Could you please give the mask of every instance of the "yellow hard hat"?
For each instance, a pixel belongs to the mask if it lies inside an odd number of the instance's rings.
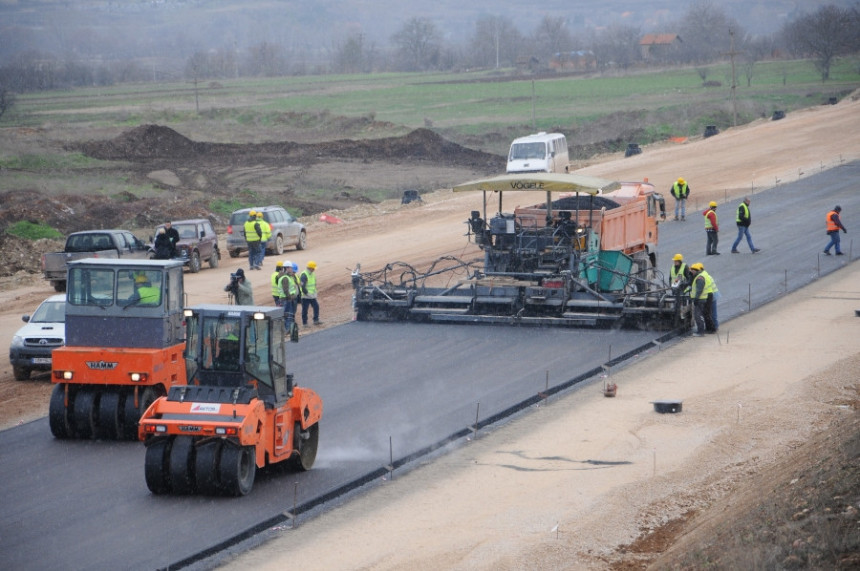
[[[256,217],[259,218],[263,218],[263,213],[261,212],[256,212]]]
[[[714,208],[716,208],[718,206],[716,202],[715,201],[711,201],[709,204],[709,207]]]
[[[685,184],[686,184],[686,182],[683,178],[679,177],[677,180],[677,183],[682,185]]]
[[[258,213],[254,210],[250,210],[248,214],[250,218],[251,217],[255,217],[257,214]]]
[[[689,267],[693,270],[699,271],[703,271],[704,267],[702,263],[694,263]]]
[[[284,266],[284,262],[283,261],[279,261],[276,263],[276,267],[278,268],[282,268]]]
[[[315,261],[309,261],[307,264],[307,268],[312,269],[316,269],[317,265]]]
[[[673,256],[673,261],[683,261],[683,257],[682,254],[678,253]]]
[[[135,283],[139,284],[142,283],[146,283],[148,280],[145,274],[137,274],[135,278]]]

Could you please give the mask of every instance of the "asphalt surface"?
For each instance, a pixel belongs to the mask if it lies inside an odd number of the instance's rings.
[[[391,456],[400,460],[472,428],[477,414],[483,421],[545,390],[567,382],[657,338],[661,333],[638,331],[542,329],[472,325],[353,323],[316,333],[291,346],[291,367],[298,383],[314,388],[324,399],[319,454],[313,470],[300,474],[271,469],[258,474],[253,492],[244,498],[154,496],[148,492],[143,476],[144,448],[140,443],[53,440],[45,418],[0,433],[0,477],[4,483],[0,496],[4,516],[0,522],[0,554],[7,569],[147,569],[177,567],[208,551],[214,551],[292,509],[332,495],[349,484],[388,465]],[[734,214],[738,201],[720,205],[720,256],[704,256],[705,238],[701,214],[688,209],[687,221],[660,225],[660,269],[667,271],[673,254],[680,251],[689,263],[701,261],[715,279],[722,295],[718,305],[722,331],[732,328],[729,320],[840,268],[858,255],[848,234],[843,234],[844,257],[823,256],[825,215],[836,203],[843,207],[843,221],[852,233],[852,220],[860,220],[860,195],[853,186],[860,177],[860,163],[848,164],[790,184],[751,195],[752,236],[761,253],[750,254],[745,242],[740,245],[741,254],[729,254],[736,232]],[[713,336],[686,342],[715,342]],[[670,215],[674,205],[669,196],[666,207]]]

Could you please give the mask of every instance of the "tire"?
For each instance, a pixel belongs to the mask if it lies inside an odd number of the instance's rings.
[[[302,437],[300,425],[296,422],[294,430],[294,451],[299,454],[292,459],[295,468],[300,471],[307,471],[311,469],[315,461],[317,453],[319,438],[319,428],[318,423],[312,425],[307,429],[308,437],[306,438]]]
[[[197,447],[195,452],[194,471],[197,491],[201,494],[208,495],[216,495],[220,493],[221,489],[218,470],[222,447],[222,440],[215,440]]]
[[[140,407],[135,407],[134,402],[134,395],[133,391],[126,392],[125,401],[123,409],[122,438],[126,440],[138,440],[138,428],[139,420],[145,410],[155,401],[156,397],[155,390],[151,387],[147,387],[140,392],[138,399]]]
[[[77,391],[72,407],[74,423],[78,437],[82,439],[93,439],[97,437],[98,433],[98,407],[99,395],[98,391],[87,387]]]
[[[56,281],[52,281],[52,284],[56,292],[57,292],[61,293],[66,291],[66,281],[64,280],[54,280]]]
[[[231,258],[235,258],[239,257],[241,252],[237,249],[233,250],[228,250],[229,255]]]
[[[99,438],[115,440],[122,434],[122,416],[124,403],[122,401],[120,392],[114,391],[104,391],[99,400],[98,414],[99,426]]]
[[[176,436],[173,441],[169,455],[168,472],[171,491],[176,494],[192,494],[195,490],[195,486],[194,469],[195,465],[194,451],[194,442],[192,436]]]
[[[170,489],[166,463],[170,450],[170,439],[164,439],[149,444],[146,449],[145,462],[145,478],[147,486],[152,493],[158,495],[168,493]]]
[[[252,490],[256,471],[256,465],[252,447],[246,447],[225,443],[223,447],[219,464],[219,473],[222,490],[226,495],[237,496],[247,495]]]
[[[305,231],[301,231],[299,235],[298,241],[296,245],[296,250],[299,251],[307,249],[307,237]]]
[[[219,266],[220,258],[220,252],[216,249],[213,253],[209,260],[209,265],[211,269],[215,269]]]
[[[278,234],[275,241],[274,254],[279,255],[283,254],[284,248],[284,242],[282,234]]]
[[[25,367],[13,366],[13,371],[14,377],[16,381],[24,381],[29,380],[31,372],[29,368]]]
[[[201,261],[199,253],[197,250],[191,252],[188,266],[191,273],[198,273],[201,268]]]
[[[75,435],[74,426],[70,420],[67,408],[64,403],[65,397],[65,385],[61,384],[56,384],[51,395],[49,407],[49,423],[51,431],[54,437],[58,439],[62,439],[73,438]]]

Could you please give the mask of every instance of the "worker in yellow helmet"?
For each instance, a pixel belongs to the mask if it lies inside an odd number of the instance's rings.
[[[263,231],[257,219],[257,212],[251,209],[248,214],[248,219],[244,224],[244,236],[248,247],[249,269],[253,270],[257,269],[261,269],[258,265],[259,258],[259,266],[261,266],[260,252],[261,242]]]
[[[299,277],[302,296],[301,295],[302,311],[302,324],[305,328],[308,324],[308,318],[309,308],[313,308],[313,325],[322,325],[319,316],[319,304],[317,298],[317,281],[315,272],[317,265],[315,261],[309,261],[306,266],[306,270],[301,273]]]
[[[684,289],[684,285],[690,281],[690,269],[684,262],[682,254],[678,253],[673,256],[673,264],[670,270],[670,282],[671,286],[676,293],[681,293]]]
[[[686,204],[687,199],[690,193],[690,187],[683,177],[679,177],[673,184],[669,191],[675,199],[675,203],[674,220],[679,220],[679,210],[680,212],[680,220],[685,220]]]
[[[716,210],[718,204],[714,201],[710,201],[708,210],[703,211],[704,222],[705,226],[707,240],[706,245],[706,255],[721,255],[717,250],[719,226]]]

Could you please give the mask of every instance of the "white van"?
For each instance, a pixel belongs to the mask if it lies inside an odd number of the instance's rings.
[[[508,157],[507,168],[507,173],[551,172],[560,173],[569,172],[569,158],[566,137],[562,134],[542,132],[515,139],[511,145]]]

